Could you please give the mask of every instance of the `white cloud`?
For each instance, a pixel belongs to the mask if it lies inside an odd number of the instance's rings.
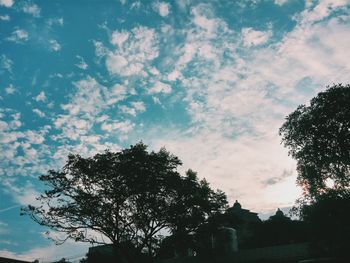
[[[0,7],[1,5],[7,7],[12,7],[12,6],[14,3],[14,1],[12,0],[0,0]]]
[[[300,20],[301,18],[301,23],[311,23],[319,21],[324,19],[330,15],[332,13],[338,10],[343,8],[347,8],[348,4],[349,4],[348,0],[322,0],[317,3],[314,7],[312,6],[304,11],[303,11],[299,17]]]
[[[205,30],[206,32],[206,36],[211,38],[215,37],[215,33],[222,25],[222,21],[219,19],[214,17],[214,15],[212,12],[211,6],[206,4],[201,4],[191,9],[191,13],[193,16],[193,23],[197,26]]]
[[[38,102],[46,102],[47,100],[47,99],[46,95],[44,91],[41,91],[35,98],[34,96],[34,100]]]
[[[80,144],[83,152],[90,153],[106,147],[106,144],[101,144],[97,143],[86,145],[87,143],[86,138],[96,135],[94,127],[95,123],[100,125],[102,131],[114,131],[114,135],[119,132],[125,137],[125,133],[133,127],[132,123],[128,121],[122,121],[108,122],[109,117],[105,113],[110,107],[129,96],[131,91],[121,84],[116,84],[110,88],[108,88],[100,84],[93,77],[88,77],[86,78],[74,83],[76,88],[75,92],[71,94],[69,102],[60,106],[65,112],[65,114],[58,115],[54,121],[55,128],[61,130],[61,133],[53,137],[54,140],[73,141]],[[135,108],[139,105],[130,104],[136,111],[140,112],[142,110]],[[104,137],[111,136],[107,132]],[[74,152],[78,148],[75,144]]]
[[[9,119],[4,126],[2,121],[0,124],[4,129],[0,131],[0,161],[4,169],[0,168],[0,183],[3,184],[5,179],[12,178],[19,179],[20,176],[35,175],[40,174],[47,170],[49,166],[49,163],[43,161],[49,154],[50,150],[45,144],[45,136],[50,128],[49,126],[42,127],[38,130],[29,130],[21,123],[21,114],[9,109],[4,115]],[[23,202],[28,199],[29,199],[30,193],[16,188],[9,188],[9,186],[4,189],[12,189],[9,194],[14,194],[14,200],[17,202]],[[31,190],[33,188],[27,187],[25,189]],[[22,194],[17,194],[20,190]],[[14,175],[17,177],[10,177]]]
[[[122,100],[127,97],[128,92],[127,88],[124,85],[116,84],[109,90],[108,94],[107,104],[110,105],[114,104]]]
[[[45,117],[45,113],[40,110],[36,108],[32,110],[34,111],[33,112],[38,115],[38,116],[42,118]]]
[[[98,58],[100,58],[107,55],[108,53],[108,52],[107,48],[105,48],[102,42],[98,41],[93,41],[93,43],[95,47],[95,53]]]
[[[5,92],[8,94],[13,94],[17,91],[16,90],[11,83],[9,86],[5,88]]]
[[[0,131],[4,131],[8,129],[9,125],[8,126],[7,122],[3,121],[0,120]]]
[[[170,4],[165,2],[156,2],[155,4],[154,2],[153,8],[158,12],[160,16],[165,17],[169,15],[170,11]]]
[[[141,111],[142,112],[146,110],[145,104],[141,101],[137,101],[135,102],[131,102],[131,104],[137,111]]]
[[[129,76],[142,73],[143,69],[143,64],[139,63],[134,63],[130,65],[129,64],[128,60],[124,57],[120,55],[115,54],[111,54],[107,57],[106,64],[106,65],[110,73],[123,76]]]
[[[98,114],[102,109],[106,107],[104,104],[104,95],[106,92],[106,88],[100,84],[92,77],[87,77],[87,78],[74,83],[75,87],[77,88],[76,93],[72,97],[71,103],[63,105],[62,104],[62,108],[69,111],[71,115],[86,114],[93,116]]]
[[[10,16],[8,15],[0,15],[0,20],[5,21],[10,21]]]
[[[122,105],[118,108],[123,112],[129,114],[133,116],[136,116],[138,112],[139,113],[144,112],[146,109],[145,105],[142,101],[139,101],[135,102],[130,102],[131,106]]]
[[[69,102],[60,106],[66,113],[57,116],[53,122],[56,128],[61,130],[61,133],[54,138],[57,140],[64,139],[75,140],[79,140],[81,136],[85,136],[89,134],[90,130],[93,126],[96,118],[100,115],[102,111],[108,107],[105,101],[105,96],[107,96],[107,88],[101,85],[92,77],[87,77],[87,78],[74,83],[76,89],[75,93],[72,94]]]
[[[85,143],[94,144],[99,143],[99,142],[101,138],[100,136],[96,135],[89,135],[87,136],[82,136],[80,137],[81,141]]]
[[[1,68],[5,69],[6,70],[11,73],[12,73],[12,71],[13,61],[5,55],[3,53],[0,58],[0,64]]]
[[[127,121],[118,122],[104,123],[101,125],[101,129],[105,131],[111,132],[116,130],[122,132],[122,133],[126,133],[130,131],[134,126],[131,122],[127,120]]]
[[[276,0],[274,1],[276,5],[280,5],[281,6],[288,2],[290,0]]]
[[[158,81],[153,84],[153,85],[148,91],[149,94],[163,93],[166,94],[170,93],[172,90],[170,85],[162,82],[160,81]]]
[[[29,36],[28,32],[22,29],[15,29],[17,30],[13,31],[10,37],[6,38],[6,40],[17,43],[21,43],[25,41],[28,41],[29,37]]]
[[[51,26],[55,25],[62,26],[64,25],[64,20],[61,16],[61,18],[52,18],[48,19],[47,24],[47,25],[51,27]]]
[[[253,46],[264,44],[267,42],[272,35],[272,31],[271,30],[267,31],[257,31],[251,28],[243,28],[242,31],[243,43],[244,41],[244,46],[248,47]]]
[[[170,81],[175,81],[180,78],[182,77],[182,75],[179,71],[176,70],[172,71],[172,72],[168,74],[167,79]]]
[[[77,66],[77,67],[83,70],[86,70],[88,67],[88,65],[83,58],[84,57],[82,57],[78,55],[76,56],[78,60],[79,58],[79,63],[75,65]]]
[[[35,144],[39,145],[43,143],[45,140],[44,135],[47,131],[38,132],[30,131],[30,130],[26,132],[25,135],[27,139],[30,144]]]
[[[22,9],[24,13],[30,14],[34,16],[35,17],[39,17],[40,15],[41,10],[40,7],[35,4],[31,4],[27,3],[23,5]]]
[[[61,49],[61,45],[59,44],[57,40],[53,39],[49,40],[49,42],[50,50],[53,51],[57,52],[58,51]]]
[[[155,67],[151,67],[150,71],[149,69],[149,73],[150,73],[155,76],[159,75],[160,74],[159,70]]]
[[[125,31],[120,31],[122,32],[116,31],[115,30],[112,34],[111,41],[112,44],[118,46],[120,48],[122,48],[123,44],[124,43],[128,40],[129,36],[129,33]]]
[[[117,46],[113,52],[107,50],[106,66],[111,75],[130,76],[136,75],[145,76],[146,74],[144,70],[145,66],[158,56],[159,51],[157,34],[154,29],[152,29],[140,26],[133,28],[130,32],[122,31],[113,31],[111,39],[111,43]],[[102,48],[100,44],[96,49],[96,52],[102,55],[103,46]]]

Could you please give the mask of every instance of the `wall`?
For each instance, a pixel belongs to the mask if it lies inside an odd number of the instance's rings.
[[[303,259],[307,259],[311,257],[311,255],[308,243],[301,243],[295,244],[276,246],[252,249],[244,249],[226,256],[220,257],[214,258],[216,259],[210,258],[189,257],[177,258],[169,259],[158,262],[161,263],[205,263],[209,262],[226,263],[234,263],[257,262],[278,262],[295,261]]]

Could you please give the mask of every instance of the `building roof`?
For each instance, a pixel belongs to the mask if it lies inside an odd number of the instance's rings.
[[[233,214],[243,221],[248,223],[259,222],[261,221],[259,217],[258,218],[258,213],[252,212],[251,211],[247,209],[243,209],[240,203],[236,200],[232,207],[227,210],[227,212]]]
[[[276,215],[271,216],[269,219],[269,220],[278,221],[290,221],[291,219],[291,218],[287,216],[278,208],[275,214]]]

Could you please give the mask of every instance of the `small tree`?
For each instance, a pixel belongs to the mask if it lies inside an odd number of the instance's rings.
[[[182,163],[177,157],[172,155],[163,148],[158,152],[148,152],[146,145],[140,143],[118,152],[107,151],[89,158],[84,158],[78,155],[69,155],[66,165],[59,171],[51,170],[40,178],[48,187],[47,191],[38,198],[42,205],[36,207],[30,205],[22,211],[27,214],[36,222],[51,229],[65,234],[65,238],[57,241],[61,243],[70,238],[78,241],[96,243],[112,243],[115,250],[118,254],[123,254],[123,244],[132,244],[139,252],[146,251],[152,256],[159,241],[159,235],[161,230],[174,228],[177,218],[187,218],[187,214],[184,214],[192,203],[186,202],[182,204],[182,209],[179,209],[179,201],[184,193],[183,188],[187,181],[187,177],[181,177],[176,168]],[[197,201],[198,208],[207,211],[212,199],[210,195],[201,195],[201,202]],[[200,185],[196,184],[186,198],[199,200],[197,196],[192,194],[202,191]],[[101,234],[109,240],[98,239],[96,233]],[[208,185],[204,188],[210,189]],[[197,220],[197,225],[201,222]]]
[[[304,188],[305,194],[314,197],[325,192],[330,186],[335,189],[345,189],[349,187],[350,183],[350,85],[346,85],[338,84],[331,87],[324,92],[319,93],[316,97],[312,99],[309,106],[301,105],[292,113],[286,117],[286,121],[280,129],[279,132],[282,137],[282,141],[289,150],[290,155],[297,160],[297,168],[298,174],[297,183]]]

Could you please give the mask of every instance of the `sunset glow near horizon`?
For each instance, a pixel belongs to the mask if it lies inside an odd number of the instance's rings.
[[[349,83],[350,69],[350,8],[348,0],[301,1],[297,0],[206,1],[188,0],[160,1],[102,0],[52,1],[0,0],[0,240],[0,257],[50,260],[86,254],[89,244],[69,242],[58,247],[43,234],[48,230],[19,215],[20,207],[36,203],[35,197],[44,189],[37,178],[48,170],[61,168],[70,152],[89,157],[106,149],[116,151],[141,141],[157,152],[162,146],[182,160],[181,173],[190,168],[201,178],[205,177],[212,187],[224,190],[231,204],[237,199],[244,208],[260,213],[264,219],[279,207],[287,211],[302,192],[296,185],[295,163],[281,143],[278,130],[287,115],[333,83]]]

